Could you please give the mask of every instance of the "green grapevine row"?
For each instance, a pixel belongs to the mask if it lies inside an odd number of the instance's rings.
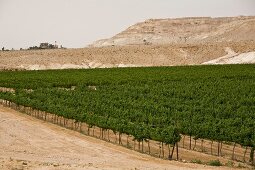
[[[15,95],[10,92],[0,92],[0,98],[12,101],[18,104],[53,113],[68,118],[87,123],[92,126],[95,125],[104,129],[111,129],[118,132],[133,135],[137,141],[142,141],[148,139],[156,140],[168,144],[175,145],[181,138],[180,134],[188,135],[197,139],[199,138],[211,140],[231,142],[252,148],[251,157],[252,162],[255,145],[255,65],[227,65],[225,66],[197,66],[175,67],[137,68],[109,69],[73,70],[35,71],[24,71],[14,72],[6,71],[0,72],[0,87],[15,88]]]

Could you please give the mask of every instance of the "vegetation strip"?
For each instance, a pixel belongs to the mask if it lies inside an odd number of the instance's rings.
[[[15,92],[0,92],[0,98],[28,107],[47,112],[54,113],[59,116],[69,119],[74,119],[78,122],[85,122],[92,127],[97,126],[102,129],[102,133],[108,129],[119,132],[120,138],[123,133],[134,136],[137,141],[142,142],[145,140],[155,140],[172,146],[172,150],[176,149],[178,154],[178,142],[181,138],[181,134],[186,135],[196,139],[205,139],[213,141],[218,141],[218,155],[220,155],[222,142],[232,142],[234,145],[239,144],[250,149],[250,161],[253,165],[254,159],[255,137],[254,129],[255,125],[255,65],[227,65],[225,66],[203,66],[144,68],[108,69],[82,70],[31,71],[11,72],[6,71],[0,72],[0,87],[14,88]],[[235,156],[235,147],[233,147],[233,160]]]

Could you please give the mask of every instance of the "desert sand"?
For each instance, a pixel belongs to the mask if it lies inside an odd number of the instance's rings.
[[[9,51],[0,51],[0,70],[35,70],[56,69],[79,68],[99,68],[122,67],[135,67],[158,66],[190,65],[197,65],[226,56],[228,53],[227,48],[237,54],[243,54],[255,51],[255,42],[251,41],[241,41],[239,42],[227,42],[207,44],[189,44],[167,45],[145,45],[123,46],[116,46],[92,48],[68,49],[40,50]],[[248,63],[254,63],[254,60],[249,60]],[[228,60],[223,63],[228,64]]]

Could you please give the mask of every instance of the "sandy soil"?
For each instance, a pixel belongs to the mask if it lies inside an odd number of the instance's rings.
[[[108,39],[99,40],[90,45],[96,47],[109,46],[113,45],[118,46],[124,45],[153,44],[153,45],[160,44],[174,44],[187,43],[185,44],[201,43],[230,42],[230,41],[234,42],[246,40],[254,40],[255,36],[255,16],[246,17],[242,16],[243,17],[222,17],[218,18],[202,17],[187,18],[165,19],[151,19],[144,21],[131,26],[122,32]]]
[[[168,45],[155,46],[153,45],[111,47],[93,48],[69,49],[63,50],[59,49],[53,50],[40,50],[18,51],[0,51],[0,70],[8,69],[33,70],[55,69],[74,68],[97,68],[120,67],[154,66],[192,65],[200,64],[227,55],[225,48],[228,47],[240,54],[255,51],[255,42],[229,42],[209,44],[190,44]]]
[[[241,53],[237,53],[231,49],[230,48],[226,48],[225,50],[228,54],[224,56],[207,62],[201,64],[242,64],[251,63],[255,63],[255,52]]]
[[[9,169],[172,169],[213,169],[215,168],[202,165],[183,163],[158,159],[112,144],[93,138],[81,134],[40,120],[35,119],[31,117],[4,107],[0,106],[0,169],[6,170]],[[220,169],[229,169],[224,167]]]

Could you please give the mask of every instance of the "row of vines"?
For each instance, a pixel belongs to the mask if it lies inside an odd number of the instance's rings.
[[[134,136],[135,140],[142,142],[149,139],[161,142],[170,145],[174,148],[181,138],[181,135],[186,135],[196,139],[205,139],[220,142],[231,142],[234,146],[237,144],[251,149],[250,154],[250,162],[254,163],[255,135],[255,65],[228,65],[224,66],[198,66],[176,67],[141,68],[105,69],[83,70],[28,71],[11,72],[7,71],[0,72],[0,87],[14,88],[15,92],[12,91],[0,92],[0,98],[16,103],[16,104],[56,114],[56,115],[70,119],[74,119],[79,122],[85,122],[91,126],[98,126],[104,131],[109,129],[120,134],[126,134]]]

